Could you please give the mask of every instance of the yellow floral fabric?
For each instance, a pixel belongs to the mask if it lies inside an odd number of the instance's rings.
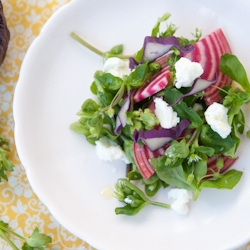
[[[42,27],[51,15],[59,8],[70,0],[2,0],[5,15],[7,19],[8,26],[11,34],[11,38],[5,60],[0,69],[0,134],[9,140],[11,151],[8,156],[15,165],[14,171],[8,174],[8,182],[4,181],[0,183],[0,210],[1,220],[9,223],[9,227],[20,235],[29,236],[36,226],[43,233],[52,236],[52,244],[49,244],[46,249],[59,250],[69,249],[74,250],[95,250],[86,242],[82,241],[62,227],[51,214],[47,208],[38,198],[34,193],[27,179],[25,171],[18,157],[15,146],[14,137],[14,123],[12,111],[12,103],[15,86],[18,80],[20,68],[26,52],[32,42],[38,35]],[[0,239],[0,249],[7,250],[11,249],[9,245],[5,241]],[[15,237],[10,237],[19,249],[23,243]],[[250,250],[250,243],[241,249]]]

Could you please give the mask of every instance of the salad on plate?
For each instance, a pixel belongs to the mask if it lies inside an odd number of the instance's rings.
[[[83,134],[89,143],[96,146],[97,155],[104,161],[122,160],[127,166],[127,174],[116,182],[114,196],[125,205],[115,209],[116,214],[135,215],[146,205],[154,205],[173,209],[182,214],[186,214],[188,210],[187,204],[190,199],[197,200],[203,188],[232,189],[240,180],[243,172],[230,168],[238,158],[237,151],[246,127],[242,106],[250,101],[250,86],[245,69],[237,57],[233,54],[222,30],[218,29],[203,37],[200,30],[196,29],[192,39],[176,36],[177,27],[167,21],[171,15],[167,13],[158,19],[150,35],[145,37],[142,47],[134,56],[126,56],[122,54],[123,45],[114,46],[109,52],[104,53],[93,47],[74,33],[70,34],[73,38],[104,58],[104,65],[102,70],[97,70],[90,88],[95,97],[85,100],[77,114],[81,118],[70,126],[76,133]],[[150,200],[161,189],[166,189],[166,196],[172,205]],[[250,137],[250,133],[248,129],[245,136]],[[160,28],[166,23],[165,29]]]

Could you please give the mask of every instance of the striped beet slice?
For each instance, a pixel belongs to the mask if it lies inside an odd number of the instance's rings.
[[[220,72],[219,66],[220,62],[220,58],[223,54],[227,53],[231,54],[231,50],[227,41],[221,29],[218,29],[213,32],[196,43],[194,45],[195,49],[191,52],[183,56],[195,62],[199,62],[202,66],[205,72],[200,77],[204,79],[210,80],[214,79],[215,73],[217,73],[218,79],[214,85],[221,87],[228,85],[230,85],[232,81],[226,76]],[[218,102],[222,99],[217,88],[211,86],[205,90],[204,99],[207,105],[211,105],[214,102]]]
[[[227,156],[221,155],[222,156],[218,156],[221,157],[223,160],[224,164],[220,171],[218,172],[223,173],[231,167],[232,165],[238,158],[228,158]],[[208,175],[218,171],[217,166],[216,168],[216,164],[218,157],[213,156],[208,159],[208,164],[207,162],[208,169],[207,173]]]
[[[170,74],[169,67],[164,67],[161,71],[151,78],[149,82],[144,83],[135,93],[133,97],[134,104],[135,103],[139,102],[147,98],[164,89],[167,85],[170,79]]]
[[[151,151],[146,145],[140,146],[138,143],[134,142],[133,147],[134,158],[139,171],[145,180],[149,179],[155,172],[154,168],[153,168],[149,162],[149,159],[159,157],[164,155],[166,148],[163,147],[155,151]]]

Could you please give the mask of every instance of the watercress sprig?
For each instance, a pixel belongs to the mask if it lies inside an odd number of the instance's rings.
[[[43,250],[45,249],[45,245],[52,242],[52,240],[50,236],[40,233],[38,228],[36,227],[30,236],[27,238],[20,235],[10,229],[9,229],[8,225],[9,224],[2,221],[0,221],[0,237],[2,237],[5,241],[9,243],[9,244],[14,250],[18,250],[17,246],[13,243],[13,242],[8,236],[8,234],[11,234],[17,237],[23,241],[24,242],[22,248],[22,250],[34,250],[38,249],[39,250]]]
[[[149,200],[141,190],[127,179],[123,178],[122,178],[117,181],[117,182],[115,186],[116,190],[115,193],[115,197],[120,201],[126,204],[124,207],[118,207],[115,209],[115,213],[118,214],[122,214],[130,216],[133,216],[140,212],[146,205],[151,205],[158,206],[160,207],[169,209],[170,205],[163,203],[153,201]]]
[[[93,52],[100,56],[104,59],[106,59],[110,57],[118,57],[122,59],[127,59],[131,56],[123,55],[121,54],[123,50],[123,45],[121,44],[115,46],[110,49],[110,51],[106,52],[104,52],[98,49],[90,44],[79,36],[74,32],[72,32],[71,31],[70,36],[79,43],[81,44]]]

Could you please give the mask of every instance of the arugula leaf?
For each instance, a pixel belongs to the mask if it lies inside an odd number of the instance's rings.
[[[196,180],[198,184],[205,175],[206,177],[207,169],[207,160],[201,160],[199,161],[194,163],[194,175],[196,179]]]
[[[173,168],[167,169],[162,167],[156,166],[154,166],[157,174],[160,179],[169,185],[171,185],[179,188],[183,188],[191,191],[195,191],[195,187],[191,184],[189,182],[187,173],[185,173],[182,166],[180,164],[180,166]]]
[[[187,118],[191,123],[190,128],[198,128],[202,126],[203,122],[203,121],[196,111],[195,113],[195,111],[192,108],[188,107],[186,103],[183,101],[182,101],[177,104],[173,106],[174,111],[176,111],[181,120]],[[167,88],[165,92],[165,98],[167,103],[171,104],[175,102],[179,97],[183,95],[181,92],[174,88],[173,89]]]
[[[235,146],[236,142],[236,140],[229,135],[229,136],[224,139],[222,139],[220,135],[212,130],[210,126],[208,124],[204,124],[201,129],[200,138],[202,145],[213,148],[215,150],[215,154],[221,154],[225,153]]]
[[[145,63],[137,66],[133,72],[129,75],[126,81],[126,83],[129,87],[134,88],[139,88],[144,82],[147,76],[148,70],[148,65],[149,64]]]
[[[233,169],[228,171],[222,176],[223,177],[213,180],[206,180],[202,181],[199,187],[200,189],[204,188],[208,188],[227,189],[232,189],[239,181],[240,180],[243,173],[240,171],[238,171]]]
[[[199,152],[207,155],[211,157],[215,154],[215,152],[214,148],[205,146],[198,146],[194,149]]]
[[[104,92],[111,91],[116,91],[120,89],[123,83],[123,80],[121,78],[111,75],[113,74],[108,73],[105,73],[101,74],[96,74],[95,79],[106,91]]]
[[[248,93],[250,93],[250,84],[245,70],[243,66],[239,60],[235,55],[227,54],[227,53],[222,56],[221,55],[220,66],[220,71],[224,74],[226,75],[233,80],[234,80],[242,86],[247,92]]]

